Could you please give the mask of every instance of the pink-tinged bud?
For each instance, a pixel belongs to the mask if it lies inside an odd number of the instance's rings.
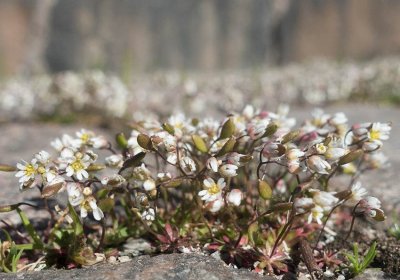
[[[207,160],[206,165],[208,169],[213,171],[214,172],[218,172],[218,168],[220,164],[216,158],[214,157],[212,157]]]
[[[329,174],[328,170],[332,169],[331,168],[331,165],[326,161],[321,158],[320,156],[314,155],[307,159],[307,164],[310,169],[320,174]]]
[[[232,189],[227,196],[227,198],[228,202],[236,206],[239,206],[241,203],[242,198],[243,200],[243,193],[238,189]]]

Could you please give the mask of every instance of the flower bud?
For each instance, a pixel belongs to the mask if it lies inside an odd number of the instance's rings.
[[[226,164],[221,166],[220,165],[219,172],[223,177],[233,177],[237,175],[237,171],[238,167],[236,165],[230,164]]]
[[[218,161],[215,157],[211,157],[207,160],[206,165],[208,169],[213,171],[214,172],[218,172],[218,168],[220,163]]]
[[[233,189],[228,193],[227,197],[227,201],[232,204],[236,206],[239,206],[241,203],[242,198],[243,200],[243,193],[238,189]]]

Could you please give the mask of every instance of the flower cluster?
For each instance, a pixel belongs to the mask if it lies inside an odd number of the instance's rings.
[[[296,126],[296,119],[288,117],[288,106],[280,106],[276,112],[258,110],[247,105],[242,112],[230,114],[223,120],[188,118],[181,114],[173,115],[163,122],[152,118],[131,122],[132,130],[128,138],[122,132],[116,135],[117,146],[113,146],[105,137],[83,129],[74,136],[64,135],[51,143],[57,154],[53,156],[43,150],[30,161],[17,164],[21,190],[38,187],[43,198],[47,200],[66,190],[69,200],[63,205],[57,205],[56,214],[50,209],[52,215],[59,216],[50,239],[54,248],[62,247],[62,238],[54,239],[62,228],[67,229],[73,224],[75,234],[82,226],[82,220],[91,217],[101,222],[101,234],[91,227],[87,236],[98,240],[85,243],[88,248],[97,244],[98,249],[119,244],[131,236],[147,236],[160,244],[160,250],[181,250],[198,246],[208,251],[225,250],[226,261],[237,265],[255,268],[259,272],[282,273],[287,270],[286,262],[299,242],[314,242],[318,245],[323,232],[334,233],[329,222],[337,216],[331,214],[337,209],[352,209],[353,222],[348,227],[352,230],[355,218],[361,216],[374,221],[383,221],[385,216],[378,198],[368,196],[358,180],[360,175],[369,170],[385,167],[388,163],[380,150],[390,135],[391,123],[363,123],[350,126],[344,113],[328,114],[320,110],[313,111],[311,118]],[[348,187],[332,189],[331,178],[338,175],[350,177]],[[79,255],[86,251],[81,248],[71,257],[74,262],[86,264]],[[248,256],[245,263],[239,263],[235,255]],[[98,153],[106,156],[100,160]],[[81,219],[75,214],[78,209]]]

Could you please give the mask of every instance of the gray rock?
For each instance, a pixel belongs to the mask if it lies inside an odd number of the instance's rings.
[[[148,241],[144,239],[140,238],[139,239],[129,238],[125,243],[123,246],[122,250],[121,255],[129,255],[134,257],[145,254],[149,254],[153,252],[155,250],[154,249]]]
[[[0,280],[16,279],[33,280],[49,279],[58,280],[72,279],[93,280],[123,279],[142,280],[199,280],[203,279],[212,280],[220,280],[227,279],[232,280],[254,280],[258,279],[269,280],[273,280],[274,278],[260,275],[246,270],[230,268],[222,262],[210,257],[197,254],[171,254],[167,255],[160,255],[155,257],[143,256],[138,257],[129,262],[114,265],[110,264],[102,264],[87,268],[70,270],[45,270],[38,272],[32,272],[12,274],[0,274]]]
[[[394,278],[385,276],[384,272],[379,269],[375,269],[371,268],[372,269],[367,269],[361,274],[355,277],[354,280],[391,280],[400,279],[399,277]]]

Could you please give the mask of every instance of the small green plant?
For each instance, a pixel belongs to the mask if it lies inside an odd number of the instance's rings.
[[[372,262],[376,255],[376,246],[377,244],[378,243],[374,242],[369,249],[367,253],[364,258],[360,258],[358,247],[358,243],[354,243],[353,248],[353,254],[346,254],[347,259],[350,263],[349,269],[350,269],[351,274],[353,277],[362,273],[371,263]]]
[[[398,240],[400,240],[400,227],[398,223],[394,223],[389,229],[388,231],[390,235],[394,237]]]

